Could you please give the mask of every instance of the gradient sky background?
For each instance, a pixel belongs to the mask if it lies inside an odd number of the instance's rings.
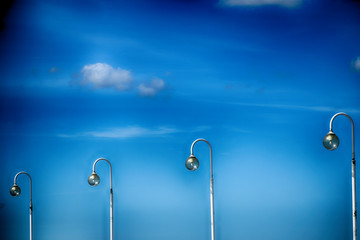
[[[33,178],[34,240],[104,240],[109,238],[109,170],[106,162],[99,162],[96,169],[101,178],[100,186],[90,187],[87,182],[94,161],[101,156],[110,159],[113,168],[114,204],[114,239],[139,240],[189,240],[210,239],[209,166],[209,147],[204,143],[196,143],[194,151],[200,162],[200,168],[194,172],[187,171],[184,164],[190,153],[191,143],[198,138],[205,138],[212,144],[214,164],[216,237],[220,240],[256,239],[277,240],[327,240],[352,239],[351,196],[351,129],[349,120],[341,116],[334,121],[334,130],[341,140],[339,149],[329,152],[322,145],[322,139],[328,131],[330,118],[339,110],[348,113],[355,122],[355,138],[360,140],[360,2],[345,0],[255,0],[251,1],[241,0],[134,0],[130,1],[88,0],[15,0],[3,14],[0,35],[0,129],[1,151],[0,184],[0,239],[5,240],[28,239],[28,181],[23,174],[17,179],[23,193],[17,198],[10,196],[9,191],[16,173],[23,170],[28,172]]]

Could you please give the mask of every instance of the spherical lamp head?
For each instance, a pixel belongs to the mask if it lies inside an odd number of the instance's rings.
[[[21,191],[20,187],[15,184],[11,187],[10,192],[10,194],[15,197],[19,196],[21,192]]]
[[[94,171],[88,178],[88,182],[91,186],[95,186],[99,184],[100,182],[100,178]]]
[[[339,138],[331,131],[324,137],[323,142],[323,144],[326,149],[331,150],[335,150],[339,145]]]
[[[190,155],[188,159],[186,160],[185,165],[188,170],[193,171],[197,170],[199,166],[199,162],[197,158],[194,155]]]

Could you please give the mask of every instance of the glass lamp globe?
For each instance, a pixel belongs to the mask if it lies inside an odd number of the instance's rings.
[[[325,148],[329,150],[333,150],[337,148],[339,145],[339,139],[334,133],[330,131],[324,138],[323,140],[323,144]]]
[[[21,191],[20,187],[15,184],[15,185],[12,186],[10,190],[10,193],[11,195],[16,197],[20,195]]]
[[[91,186],[95,186],[99,184],[100,182],[100,178],[94,171],[88,178],[88,182]]]
[[[193,155],[189,155],[191,156],[186,160],[185,165],[188,170],[193,171],[197,170],[199,166],[199,162],[197,158]]]

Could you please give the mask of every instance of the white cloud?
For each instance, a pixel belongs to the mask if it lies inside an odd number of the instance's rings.
[[[138,89],[140,96],[147,97],[151,97],[155,96],[158,92],[163,90],[165,86],[165,84],[163,80],[159,78],[154,78],[149,84],[143,83],[139,84]]]
[[[295,7],[301,4],[301,0],[219,0],[219,4],[222,6],[230,7],[245,6],[257,6],[276,5],[284,7]]]
[[[123,69],[119,67],[116,69],[109,65],[105,63],[98,63],[86,65],[81,69],[80,73],[81,81],[73,81],[74,84],[85,86],[91,86],[95,89],[106,88],[112,88],[121,91],[129,90],[133,85],[134,79],[132,75],[131,71]],[[150,82],[138,81],[138,85],[136,89],[140,97],[153,97],[157,95],[160,91],[164,90],[165,86],[165,81],[155,76]]]
[[[81,71],[82,79],[80,83],[82,85],[90,85],[96,88],[114,88],[120,91],[130,89],[133,81],[133,78],[130,71],[123,69],[119,68],[115,69],[111,66],[105,63],[97,63],[95,64],[90,64],[83,67]]]
[[[355,58],[352,63],[352,67],[356,70],[354,71],[360,71],[360,55],[359,57]]]

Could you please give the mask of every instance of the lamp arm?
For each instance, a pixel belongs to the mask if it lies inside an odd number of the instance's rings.
[[[210,174],[212,179],[213,177],[213,168],[212,153],[212,149],[211,145],[207,140],[200,138],[198,139],[197,139],[192,143],[191,148],[191,155],[193,155],[193,150],[195,143],[200,142],[198,141],[203,141],[207,143],[209,147],[210,151]]]
[[[95,172],[95,167],[97,163],[98,162],[102,160],[107,162],[109,164],[110,170],[110,188],[112,192],[112,167],[110,161],[104,158],[98,158],[93,164],[93,172]]]
[[[330,123],[330,124],[329,128],[332,133],[332,127],[334,119],[338,116],[343,115],[345,116],[350,120],[352,128],[352,160],[355,160],[355,136],[354,132],[355,130],[354,123],[351,117],[347,114],[343,112],[340,112],[336,114],[331,118]]]
[[[18,176],[22,174],[24,174],[28,176],[29,177],[30,193],[30,202],[32,206],[32,181],[31,177],[27,172],[23,171],[22,171],[18,173],[17,173],[14,178],[14,185],[17,185],[16,181]]]

